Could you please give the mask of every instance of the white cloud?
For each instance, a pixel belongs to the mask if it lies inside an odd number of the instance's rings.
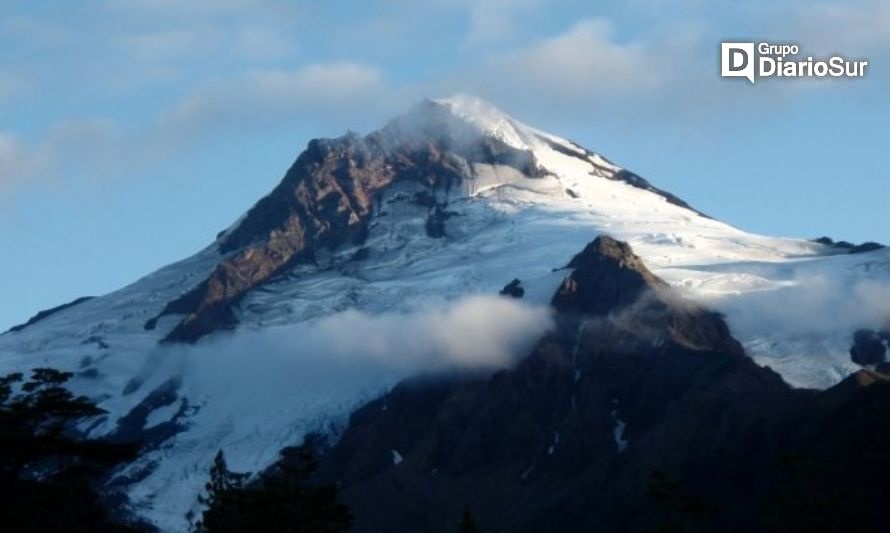
[[[415,371],[432,371],[454,367],[487,368],[506,367],[525,356],[532,346],[552,325],[548,310],[543,307],[533,307],[516,300],[493,296],[471,296],[443,305],[430,305],[405,313],[385,313],[381,315],[371,315],[353,310],[319,320],[311,329],[321,342],[316,347],[341,360],[348,360],[355,357],[368,358],[384,365]]]
[[[867,0],[858,2],[840,3],[809,3],[798,8],[790,30],[794,33],[793,38],[799,40],[803,46],[821,53],[839,53],[855,56],[865,56],[873,54],[886,53],[890,47],[890,0]]]
[[[731,311],[732,325],[743,337],[751,338],[766,332],[798,338],[826,336],[832,334],[844,337],[861,328],[876,329],[890,321],[890,285],[876,280],[864,280],[852,284],[835,274],[822,274],[795,277],[785,286],[772,291],[739,295],[724,301],[722,306]]]
[[[597,113],[612,118],[629,113],[649,119],[663,119],[663,112],[688,112],[702,105],[703,101],[699,94],[712,87],[717,78],[713,62],[704,59],[714,47],[703,44],[701,35],[694,27],[685,32],[666,32],[635,39],[619,39],[614,24],[606,18],[593,18],[579,21],[562,33],[532,43],[511,51],[490,56],[479,65],[441,82],[446,92],[456,90],[479,94],[527,116],[557,116],[562,119],[589,120]]]
[[[264,389],[270,387],[270,379],[280,379],[282,386],[292,389],[341,387],[347,381],[368,381],[370,375],[385,376],[396,379],[418,374],[430,374],[457,369],[494,369],[508,367],[527,355],[541,336],[553,326],[549,309],[497,296],[476,295],[406,310],[374,314],[350,310],[310,322],[212,337],[194,347],[174,347],[169,349],[189,354],[194,363],[207,367],[199,373],[212,381],[221,374],[237,378],[242,384],[255,378]]]
[[[467,46],[483,45],[507,39],[514,37],[517,32],[514,18],[517,12],[529,11],[540,6],[544,3],[540,0],[458,0],[468,10],[469,22],[469,27],[465,42]]]
[[[291,27],[292,21],[287,18],[269,21],[258,14],[250,13],[244,16],[236,16],[202,19],[189,23],[178,20],[162,21],[144,28],[138,23],[133,30],[112,35],[113,42],[120,44],[130,62],[141,67],[145,65],[152,66],[158,64],[181,65],[186,61],[193,59],[209,60],[222,57],[249,63],[286,57],[299,49],[297,38],[299,33]]]
[[[156,121],[125,127],[105,118],[64,119],[54,124],[35,142],[27,142],[12,132],[0,132],[0,187],[8,190],[15,186],[40,182],[47,183],[58,177],[90,181],[112,178],[170,156],[216,136],[243,135],[249,129],[283,127],[297,120],[327,121],[341,119],[346,129],[360,116],[386,99],[383,75],[379,70],[365,65],[345,62],[309,65],[295,70],[256,70],[226,78],[218,78],[201,84],[162,112]]]
[[[6,188],[19,183],[23,175],[24,168],[27,164],[28,158],[27,150],[21,141],[13,134],[0,132],[0,189]]]
[[[384,90],[383,75],[378,69],[362,64],[345,62],[309,65],[295,70],[257,70],[229,78],[220,78],[207,82],[186,96],[163,117],[164,127],[171,131],[204,131],[234,125],[241,127],[285,123],[297,116],[320,118],[343,115],[371,106]]]
[[[59,177],[93,180],[108,178],[119,171],[133,153],[126,152],[126,140],[116,124],[106,119],[91,118],[63,120],[53,125],[37,143],[28,143],[14,134],[0,132],[0,188],[6,189],[36,183],[48,183]]]
[[[57,166],[70,165],[87,171],[86,179],[103,179],[109,177],[120,168],[126,157],[120,158],[128,141],[126,133],[111,119],[92,117],[87,118],[63,120],[52,127],[38,149],[38,156],[51,165]]]
[[[730,31],[733,26],[713,19],[713,13],[756,12],[756,26],[856,55],[890,47],[890,2],[869,0],[850,3],[795,4],[767,9],[760,1],[755,8],[700,7],[698,0],[687,2],[676,12],[664,8],[643,27],[626,28],[604,17],[582,18],[563,31],[549,36],[521,33],[521,24],[546,5],[539,0],[436,0],[433,10],[406,3],[380,11],[378,22],[389,31],[408,18],[412,30],[435,22],[445,9],[466,11],[469,26],[467,35],[434,35],[434,47],[445,43],[478,47],[472,57],[464,53],[449,74],[433,67],[397,82],[386,78],[381,57],[398,57],[378,34],[358,31],[368,20],[331,20],[328,12],[277,0],[198,0],[189,3],[170,0],[108,0],[103,16],[118,15],[121,24],[111,29],[99,23],[83,42],[87,53],[67,57],[62,69],[42,69],[34,83],[60,85],[75,83],[89,99],[107,92],[124,103],[132,90],[135,109],[142,104],[138,99],[158,86],[151,103],[136,112],[160,117],[115,130],[119,140],[93,129],[82,137],[95,139],[98,146],[114,145],[108,156],[74,154],[75,163],[109,168],[110,160],[157,159],[211,136],[248,135],[260,128],[288,127],[296,121],[317,123],[321,134],[377,124],[421,97],[466,92],[486,97],[523,117],[554,129],[595,121],[632,121],[661,127],[674,123],[691,127],[699,119],[719,121],[768,111],[788,102],[802,83],[766,83],[753,90],[744,84],[720,81],[715,58],[719,32]],[[336,25],[328,39],[357,50],[367,45],[371,59],[291,66],[295,54],[307,52],[297,26],[308,21]],[[63,149],[59,134],[48,131],[45,139],[31,143],[7,141],[3,165],[4,176],[43,173]],[[0,22],[0,33],[46,32],[46,43],[60,42],[58,23],[18,16]],[[18,72],[0,72],[0,102],[23,93],[24,84]],[[415,39],[417,47],[408,57],[423,57],[425,41]],[[638,5],[660,4],[660,0],[638,0]],[[509,50],[504,42],[525,41]],[[107,61],[94,61],[99,48]],[[774,20],[776,13],[784,13],[781,25]],[[702,12],[702,20],[685,22]],[[322,42],[327,51],[336,45]],[[65,78],[77,71],[77,80]]]
[[[580,21],[566,32],[510,54],[498,60],[498,66],[511,73],[514,80],[556,93],[558,97],[568,96],[572,98],[596,96],[598,94],[613,95],[620,91],[648,91],[662,86],[669,77],[668,66],[662,63],[663,56],[641,41],[620,43],[615,40],[615,33],[612,23],[606,19],[598,18]]]
[[[732,127],[736,122],[758,116],[767,117],[777,109],[796,105],[803,89],[825,91],[837,88],[868,91],[870,83],[810,82],[803,80],[769,80],[752,87],[743,80],[725,80],[719,77],[719,42],[727,37],[719,32],[734,31],[703,20],[667,20],[639,29],[618,28],[610,18],[598,17],[580,20],[564,31],[507,51],[489,54],[478,62],[427,86],[433,94],[465,92],[485,97],[521,116],[544,125],[555,124],[578,126],[595,122],[607,125],[630,122],[662,128]],[[782,28],[772,20],[758,19],[761,27],[790,40],[805,34],[804,25],[797,10],[785,10]],[[868,42],[875,46],[884,39],[886,25],[869,23]],[[856,34],[856,15],[844,23],[850,34]],[[827,37],[821,41],[838,48],[840,41]],[[846,50],[864,50],[848,44]],[[765,8],[763,14],[777,11]],[[848,19],[840,17],[836,24]],[[818,20],[830,21],[830,16]]]
[[[191,409],[188,418],[190,438],[205,436],[214,448],[192,447],[188,439],[176,439],[183,447],[171,442],[179,467],[163,471],[173,472],[179,482],[188,465],[208,462],[218,447],[223,447],[237,469],[255,471],[274,459],[279,448],[295,441],[307,430],[333,428],[358,406],[386,392],[400,380],[422,374],[429,380],[438,379],[440,372],[452,373],[456,370],[486,370],[508,365],[523,357],[549,325],[547,311],[502,298],[482,296],[394,313],[371,315],[355,311],[337,314],[314,322],[281,327],[269,327],[253,332],[242,329],[189,346],[164,346],[149,354],[137,380],[147,384],[160,383],[174,376],[182,382],[177,394],[186,398]],[[185,502],[181,508],[174,507],[177,517],[182,517],[193,500],[168,496],[164,503]],[[142,486],[150,488],[168,484],[162,472]],[[158,421],[163,413],[155,412],[151,416]],[[191,488],[200,489],[200,480]]]

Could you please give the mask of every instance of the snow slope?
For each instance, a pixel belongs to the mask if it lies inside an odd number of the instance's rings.
[[[407,200],[416,184],[400,183],[385,192],[359,262],[353,259],[359,248],[339,249],[319,257],[319,265],[305,266],[248,294],[238,311],[241,324],[235,333],[218,333],[192,347],[161,347],[156,343],[176,323],[177,317],[163,317],[155,331],[145,331],[142,325],[168,302],[201,281],[221,258],[214,246],[154,273],[121,290],[64,310],[22,331],[0,337],[0,372],[46,366],[80,371],[72,387],[98,399],[110,416],[90,430],[93,435],[137,431],[156,436],[155,447],[134,465],[120,472],[116,481],[128,487],[134,511],[168,531],[185,529],[213,456],[222,447],[234,469],[257,471],[274,460],[280,447],[296,443],[307,430],[335,428],[354,406],[388,388],[408,370],[363,358],[326,360],[300,349],[301,339],[312,337],[319,320],[358,309],[367,314],[413,312],[431,300],[454,301],[469,294],[494,294],[513,278],[521,279],[529,305],[545,305],[566,273],[561,268],[600,232],[628,242],[656,274],[701,302],[726,314],[733,332],[758,363],[773,367],[793,386],[828,387],[856,369],[847,356],[853,329],[878,326],[890,313],[890,250],[854,255],[832,255],[832,249],[809,241],[751,234],[667,201],[664,197],[613,178],[620,168],[568,141],[524,125],[481,100],[460,96],[438,101],[450,107],[454,118],[514,147],[531,151],[548,175],[532,179],[507,166],[475,165],[473,178],[450,198],[446,239],[431,239],[423,229],[428,210]],[[166,385],[175,395],[156,399]]]

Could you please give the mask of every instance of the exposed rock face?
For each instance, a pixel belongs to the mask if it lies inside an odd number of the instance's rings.
[[[855,244],[845,241],[834,241],[832,238],[825,236],[812,240],[815,242],[831,247],[840,251],[843,253],[854,254],[865,253],[886,248],[883,244],[871,241],[859,244]]]
[[[864,369],[825,393],[790,389],[771,369],[758,367],[744,353],[719,316],[677,297],[622,243],[605,237],[595,240],[569,264],[572,270],[552,300],[559,325],[515,368],[485,375],[463,375],[410,380],[355,412],[339,442],[323,457],[321,479],[342,483],[344,498],[356,515],[355,531],[455,531],[465,508],[469,507],[482,531],[642,531],[663,529],[697,531],[880,531],[884,524],[883,508],[890,444],[890,377]],[[668,508],[648,496],[654,469],[664,473],[677,493]]]
[[[695,209],[686,202],[673,194],[669,192],[654,186],[647,180],[636,174],[625,169],[622,169],[613,175],[611,179],[622,181],[640,189],[649,191],[664,197],[666,201],[672,204],[689,209],[695,212],[707,217],[705,214]]]
[[[801,394],[790,390],[773,371],[755,366],[732,337],[720,317],[674,296],[663,282],[651,274],[626,244],[602,236],[571,261],[572,271],[553,298],[559,324],[518,367],[489,376],[469,376],[407,382],[356,412],[339,443],[325,459],[324,476],[343,483],[345,497],[356,514],[358,531],[453,531],[464,507],[469,503],[483,530],[534,531],[640,530],[659,521],[643,495],[649,468],[660,467],[693,489],[721,499],[736,490],[758,494],[760,481],[754,473],[765,469],[762,457],[748,458],[745,451],[722,443],[746,442],[757,446],[765,445],[754,429],[770,417],[768,404],[790,409]],[[735,509],[724,520],[740,531],[751,525],[751,519]],[[398,450],[402,462],[392,464],[392,450]]]
[[[852,247],[849,252],[850,254],[865,253],[873,251],[880,250],[886,248],[886,246],[877,242],[869,241]]]
[[[625,342],[630,334],[643,343],[663,343],[670,340],[696,350],[712,350],[743,357],[744,353],[739,343],[732,338],[724,321],[719,316],[675,295],[663,281],[649,271],[640,258],[633,253],[629,245],[604,236],[598,238],[572,259],[568,266],[574,270],[563,282],[553,298],[552,305],[562,318],[563,323],[572,329],[580,319],[582,327],[606,344],[619,337],[618,342]],[[607,316],[605,320],[589,320],[599,316]]]
[[[521,285],[521,280],[517,279],[514,279],[509,283],[501,290],[499,294],[503,296],[508,296],[512,298],[520,299],[524,296],[525,292],[524,288]]]
[[[188,401],[178,395],[181,384],[180,379],[170,379],[160,385],[150,393],[126,415],[117,421],[117,428],[109,435],[109,439],[116,442],[140,442],[143,447],[156,446],[186,427],[179,420],[188,408]],[[148,418],[153,411],[164,407],[173,405],[176,401],[180,403],[174,415],[170,420],[154,425],[148,425]]]
[[[604,236],[598,238],[589,244],[568,263],[567,268],[575,269],[565,279],[553,298],[552,304],[555,309],[564,313],[579,313],[585,315],[601,315],[618,310],[638,301],[646,290],[661,291],[667,286],[649,271],[640,259],[634,255],[628,244]]]
[[[859,330],[854,333],[853,340],[854,343],[850,351],[851,358],[854,363],[864,366],[877,365],[885,361],[887,348],[885,344],[887,340],[885,336],[878,332],[869,330]]]
[[[247,292],[297,264],[313,262],[317,251],[363,241],[380,192],[397,181],[410,180],[429,188],[434,199],[437,192],[447,192],[472,176],[472,164],[477,163],[508,165],[531,177],[540,173],[532,153],[516,149],[494,138],[482,136],[466,124],[455,120],[443,105],[425,101],[411,113],[392,122],[380,131],[362,137],[352,134],[333,140],[312,140],[274,191],[256,204],[233,230],[220,236],[219,251],[227,255],[205,281],[176,300],[169,302],[159,316],[174,314],[186,316],[164,340],[192,342],[215,330],[233,326],[238,321],[232,308]],[[444,237],[444,221],[449,215],[442,205],[432,202],[427,230],[431,237]],[[146,329],[154,329],[158,316],[146,323]]]
[[[425,227],[427,235],[432,238],[443,238],[447,236],[445,226],[446,221],[452,216],[454,216],[454,213],[447,211],[445,205],[434,205],[428,215]]]
[[[669,203],[691,210],[704,216],[706,215],[695,209],[683,200],[669,192],[654,186],[646,179],[625,169],[614,171],[598,164],[597,174],[616,181],[622,181],[634,187],[651,192],[663,197]],[[596,159],[600,158],[610,164],[610,162],[601,156],[593,153],[574,143],[575,150],[571,150],[557,143],[553,142],[545,136],[538,136],[539,140],[545,143],[553,150],[568,156],[578,158],[586,162],[593,162],[596,166]],[[569,188],[566,192],[571,196],[575,197],[575,192]]]

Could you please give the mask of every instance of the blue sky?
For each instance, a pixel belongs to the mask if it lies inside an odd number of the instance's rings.
[[[104,294],[203,247],[276,183],[310,138],[373,130],[420,98],[464,92],[487,98],[523,121],[570,138],[639,173],[710,214],[745,229],[770,234],[890,242],[890,152],[885,131],[890,114],[890,0],[867,0],[842,2],[659,0],[606,1],[478,0],[284,2],[280,0],[89,0],[70,2],[4,0],[0,5],[0,245],[4,259],[0,264],[0,331],[42,309],[85,295]],[[795,41],[814,55],[838,53],[871,60],[869,76],[858,81],[769,81],[753,86],[745,81],[718,78],[718,43],[729,39]]]

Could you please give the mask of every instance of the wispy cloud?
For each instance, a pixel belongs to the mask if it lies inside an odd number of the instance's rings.
[[[887,53],[890,49],[890,0],[866,0],[843,3],[827,2],[808,3],[797,8],[791,22],[790,30],[797,39],[819,53],[836,53],[868,55]]]
[[[186,355],[201,368],[200,376],[237,378],[246,382],[255,375],[259,387],[268,388],[270,376],[280,376],[283,386],[291,389],[331,387],[333,383],[348,380],[367,381],[369,374],[399,378],[420,373],[431,374],[458,369],[494,369],[511,366],[527,355],[533,346],[553,325],[548,308],[531,306],[520,301],[494,296],[475,295],[404,310],[372,315],[358,310],[350,310],[306,323],[283,327],[272,327],[256,332],[243,331],[217,340],[211,339],[194,347],[170,348]]]
[[[442,0],[457,5],[467,11],[468,29],[464,39],[464,44],[469,47],[494,43],[515,37],[518,31],[515,19],[518,12],[529,12],[541,7],[545,3],[541,0],[487,0],[483,1],[465,0]]]
[[[657,50],[649,43],[642,41],[620,42],[616,40],[613,24],[605,17],[580,21],[565,32],[493,58],[480,68],[479,73],[486,76],[479,85],[510,86],[524,91],[530,98],[534,95],[559,101],[568,100],[573,103],[600,98],[614,98],[621,95],[647,93],[658,89],[671,80],[670,66],[663,61],[670,50]]]
[[[0,70],[0,104],[24,93],[75,83],[97,118],[74,122],[105,122],[102,132],[94,127],[82,135],[61,135],[71,117],[60,114],[43,129],[29,124],[27,135],[7,125],[1,167],[3,183],[27,182],[20,177],[57,172],[63,151],[76,152],[88,141],[100,142],[87,158],[77,153],[64,172],[84,166],[84,175],[106,172],[113,158],[130,161],[157,161],[210,138],[250,135],[261,129],[284,129],[295,123],[324,122],[334,129],[361,128],[410,105],[411,100],[460,92],[479,94],[532,121],[548,116],[550,123],[632,120],[659,128],[764,113],[788,103],[801,83],[768,83],[754,90],[744,84],[720,81],[716,61],[718,41],[734,28],[726,14],[743,13],[750,27],[850,54],[877,54],[890,49],[890,2],[884,0],[806,4],[796,2],[777,8],[758,1],[757,9],[721,4],[719,8],[693,0],[670,10],[659,1],[641,0],[626,8],[639,11],[657,6],[659,16],[630,29],[625,18],[596,16],[597,9],[579,10],[587,15],[548,35],[526,32],[527,17],[554,8],[538,0],[437,0],[431,9],[404,2],[393,8],[375,10],[376,22],[391,31],[406,17],[414,28],[434,28],[444,9],[464,13],[464,31],[450,37],[461,58],[448,67],[420,68],[408,76],[383,60],[397,52],[386,48],[384,35],[361,30],[368,18],[326,20],[322,9],[276,0],[200,0],[193,2],[134,0],[107,0],[96,17],[113,17],[117,24],[94,24],[72,55],[69,34],[58,22],[21,15],[7,17],[0,26],[2,35],[33,47],[48,47],[67,63],[63,69],[42,69],[34,88],[22,68]],[[303,23],[336,25],[336,37],[350,36],[349,53],[320,60],[333,45]],[[152,95],[139,117],[121,117],[119,111],[148,93]],[[432,61],[425,40],[416,38],[416,50],[402,51],[403,56]],[[103,109],[94,102],[113,91],[118,105]],[[306,34],[312,36],[311,48],[299,39]],[[62,142],[71,142],[78,150],[64,149]],[[365,57],[364,49],[380,52]]]
[[[838,276],[825,273],[800,274],[789,280],[784,286],[768,291],[757,291],[740,295],[715,297],[718,308],[731,312],[733,328],[745,338],[769,335],[782,335],[793,338],[822,338],[829,334],[851,339],[854,331],[861,328],[879,329],[890,321],[890,285],[877,280],[866,279],[853,283]]]
[[[633,37],[622,35],[612,20],[603,16],[578,21],[563,31],[505,52],[496,52],[470,68],[454,73],[440,82],[443,88],[458,87],[461,91],[482,95],[520,114],[532,117],[556,117],[562,122],[614,120],[631,116],[642,123],[662,123],[682,117],[689,124],[718,110],[723,114],[740,107],[750,92],[743,85],[722,83],[714,59],[716,46],[698,24],[668,26]],[[756,96],[761,99],[771,92],[767,89]]]
[[[0,132],[0,191],[13,186],[19,185],[25,174],[30,172],[23,170],[30,164],[28,154],[26,149],[22,142],[13,134]]]
[[[35,183],[49,183],[60,177],[60,168],[69,171],[68,177],[79,176],[89,180],[104,178],[121,169],[126,154],[126,139],[113,121],[101,119],[69,119],[55,123],[37,144],[30,145],[14,134],[0,132],[0,189],[8,189]]]
[[[172,104],[155,119],[145,123],[125,126],[113,120],[100,117],[61,120],[53,125],[35,142],[29,143],[14,132],[0,132],[0,189],[9,190],[17,186],[38,183],[50,183],[62,173],[69,179],[101,180],[123,174],[170,157],[215,138],[272,128],[285,127],[295,121],[340,121],[344,129],[350,126],[350,116],[360,115],[375,103],[386,99],[383,74],[377,69],[359,63],[312,64],[293,70],[256,70],[230,77],[213,79],[201,84]]]
[[[342,116],[356,111],[383,94],[384,84],[382,72],[374,67],[349,62],[310,65],[294,70],[257,70],[227,78],[220,78],[206,82],[185,96],[163,116],[162,121],[165,127],[190,131],[215,129],[233,125],[241,128],[254,126],[285,123],[299,116],[325,117]]]

